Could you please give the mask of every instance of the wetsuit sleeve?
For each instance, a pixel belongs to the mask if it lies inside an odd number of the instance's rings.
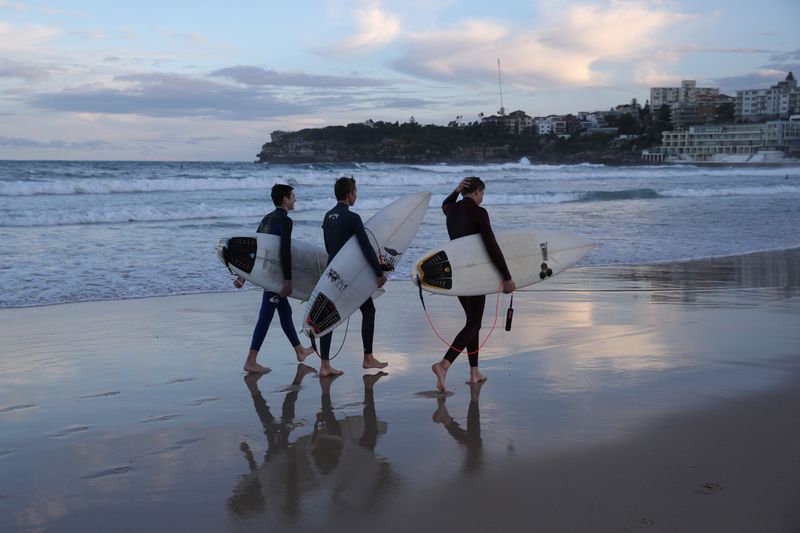
[[[287,216],[283,222],[281,230],[280,241],[280,261],[283,272],[284,280],[292,280],[291,265],[291,236],[293,228],[293,221]]]
[[[454,190],[449,196],[445,198],[442,205],[442,209],[446,216],[448,208],[456,203],[460,191]]]
[[[512,278],[505,261],[504,256],[497,242],[490,223],[487,211],[483,208],[479,208],[476,213],[479,220],[480,232],[482,240],[486,248],[488,254],[494,265],[497,267],[505,281],[511,280]]]
[[[353,216],[350,219],[351,228],[358,241],[360,247],[365,258],[375,272],[377,277],[381,277],[383,274],[377,255],[371,245],[360,217],[356,214],[352,213]]]

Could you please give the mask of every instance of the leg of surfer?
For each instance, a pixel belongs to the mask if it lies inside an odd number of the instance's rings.
[[[329,359],[331,342],[332,342],[332,333],[328,333],[320,338],[320,352],[321,364],[319,373],[319,377],[322,378],[330,376],[337,376],[343,374],[343,371],[331,367]]]
[[[468,313],[472,320],[474,331],[474,336],[467,344],[468,357],[470,368],[470,378],[468,383],[473,384],[484,382],[487,378],[479,371],[478,365],[479,335],[485,304],[485,296],[481,295],[470,298]]]
[[[292,345],[295,351],[298,362],[303,362],[309,354],[315,351],[310,347],[306,348],[302,346],[293,323],[291,307],[287,298],[281,297],[277,306],[280,322],[285,335]]]
[[[478,342],[478,336],[481,324],[483,311],[485,300],[485,296],[472,296],[466,297],[460,296],[458,299],[464,311],[466,319],[465,325],[452,342],[444,357],[440,362],[433,365],[432,370],[437,378],[437,388],[442,392],[446,392],[445,383],[447,371],[451,365],[465,347],[471,346],[471,351],[477,350]],[[477,358],[475,358],[475,363],[477,366]]]
[[[275,311],[279,297],[274,293],[270,291],[264,291],[262,298],[262,303],[257,322],[252,337],[250,349],[243,368],[245,372],[262,373],[270,372],[270,368],[264,367],[257,363],[256,359],[259,351],[264,340]]]
[[[375,368],[380,369],[385,368],[389,364],[375,359],[372,353],[372,348],[374,333],[375,309],[371,296],[361,305],[360,310],[362,314],[362,324],[361,329],[362,341],[364,349],[364,356],[362,368],[367,369]]]

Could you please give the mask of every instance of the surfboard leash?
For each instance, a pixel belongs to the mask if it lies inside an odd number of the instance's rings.
[[[502,281],[500,284],[496,300],[496,304],[495,317],[491,328],[483,342],[479,346],[477,350],[471,352],[466,349],[458,350],[454,347],[446,340],[442,336],[435,327],[428,312],[424,301],[421,283],[418,275],[417,277],[417,282],[419,293],[419,297],[422,304],[425,315],[431,328],[439,339],[447,346],[451,349],[458,351],[459,353],[464,352],[468,355],[470,355],[478,353],[488,341],[492,334],[496,326],[499,313],[499,300],[502,290]],[[510,315],[507,315],[507,331],[510,330]],[[509,308],[512,315],[513,313],[513,309]],[[512,303],[513,301],[513,292],[512,294]]]
[[[341,344],[339,348],[335,354],[331,357],[329,357],[329,360],[333,360],[338,356],[342,349],[346,339],[349,328],[349,323],[350,319],[349,316],[346,323],[345,334]],[[317,348],[316,341],[316,335],[310,334],[309,336],[311,343],[313,349],[316,354],[321,358],[321,357]]]

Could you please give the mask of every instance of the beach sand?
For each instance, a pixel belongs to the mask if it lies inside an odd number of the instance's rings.
[[[513,330],[502,331],[508,296],[499,297],[497,327],[482,350],[481,369],[489,380],[481,386],[469,386],[466,356],[458,359],[448,375],[448,395],[438,395],[430,365],[441,358],[445,348],[429,327],[413,284],[393,280],[377,303],[375,355],[389,362],[385,375],[361,369],[360,315],[353,316],[335,366],[346,372],[337,379],[318,380],[316,355],[300,366],[275,319],[258,360],[273,371],[259,378],[241,372],[261,297],[258,290],[0,310],[0,531],[251,531],[292,531],[795,532],[800,524],[800,250],[791,250],[717,259],[635,267],[579,268],[514,295]],[[425,302],[436,327],[448,341],[462,325],[461,309],[453,298],[428,295]],[[497,299],[489,296],[482,335],[491,329]],[[295,324],[300,324],[302,306],[294,301]],[[333,349],[341,345],[344,331],[336,330]]]

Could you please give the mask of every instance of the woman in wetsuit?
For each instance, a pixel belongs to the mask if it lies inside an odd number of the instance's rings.
[[[511,293],[515,288],[515,284],[507,267],[503,254],[498,245],[491,227],[487,211],[480,206],[484,198],[485,185],[479,177],[466,177],[443,202],[442,207],[445,217],[449,236],[451,240],[474,234],[480,234],[489,256],[503,278],[502,289],[504,293]],[[479,371],[478,364],[479,334],[485,303],[485,295],[476,296],[458,296],[466,317],[465,325],[452,342],[443,359],[431,367],[437,378],[437,388],[444,393],[446,375],[450,366],[462,351],[466,348],[470,366],[470,376],[469,383],[477,383],[487,380]],[[463,198],[456,202],[459,192]]]

